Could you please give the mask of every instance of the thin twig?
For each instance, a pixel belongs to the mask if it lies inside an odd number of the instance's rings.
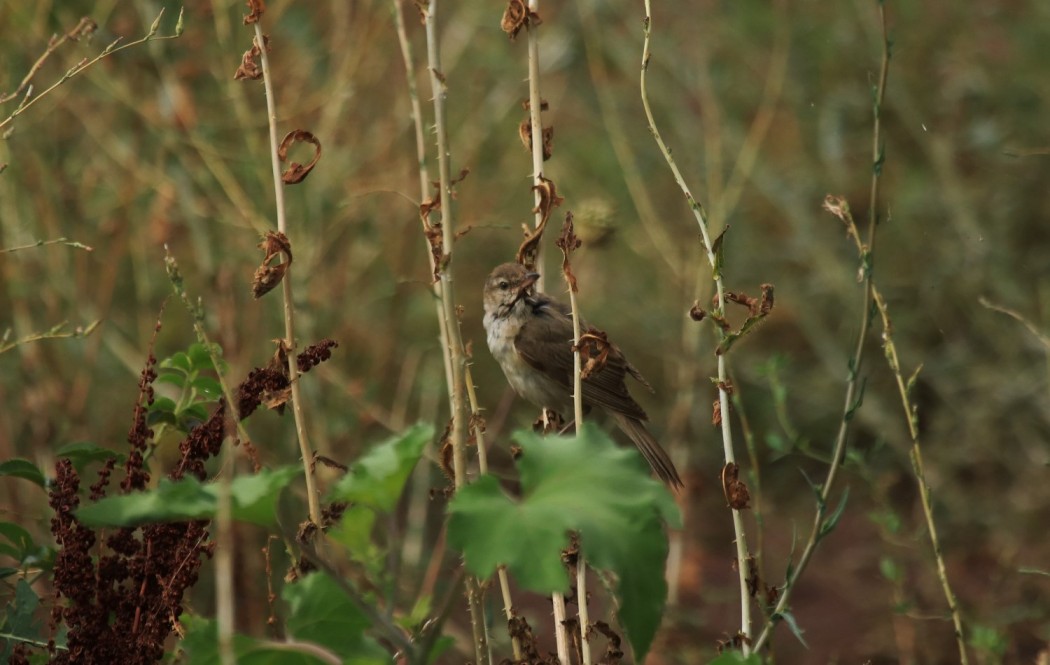
[[[50,240],[40,240],[33,243],[24,245],[7,248],[0,248],[0,254],[5,254],[27,249],[59,244],[91,252],[95,250],[91,247],[76,241],[72,241],[64,237]]]
[[[395,16],[396,30],[406,72],[406,80],[410,104],[410,113],[413,123],[417,153],[420,194],[420,203],[428,198],[430,191],[430,176],[428,172],[426,157],[426,146],[421,105],[419,98],[415,68],[410,42],[406,32],[402,0],[392,0]],[[440,341],[447,386],[453,386],[451,354],[441,298],[441,281],[433,285]],[[428,251],[427,254],[432,275],[435,267],[432,253]],[[452,409],[452,391],[449,390],[449,405]]]
[[[646,84],[646,73],[651,55],[650,48],[652,23],[651,0],[644,0],[645,11],[643,51],[640,78],[640,92],[649,128],[677,183],[684,195],[700,229],[707,257],[712,268],[716,291],[716,312],[721,315],[725,307],[725,295],[720,266],[703,207],[692,195],[656,125],[649,102]],[[741,614],[741,633],[744,638],[743,650],[745,655],[750,652],[747,641],[751,634],[751,617],[750,596],[747,577],[747,546],[741,511],[735,508],[731,508],[734,531],[740,592]],[[725,354],[719,354],[717,361],[719,408],[725,465],[736,464],[730,421],[730,401],[728,391],[728,373]]]
[[[439,271],[443,313],[452,363],[452,433],[454,481],[457,490],[467,483],[466,454],[467,410],[466,361],[455,304],[452,269],[452,259],[454,236],[453,196],[445,108],[447,89],[441,68],[436,20],[439,0],[430,0],[418,5],[423,13],[426,35],[429,74],[433,103],[438,156],[442,244],[444,255]],[[466,582],[468,605],[477,665],[489,665],[491,658],[479,583],[475,576],[468,576]]]
[[[860,249],[864,292],[860,326],[854,351],[849,364],[844,409],[833,448],[832,461],[821,489],[811,532],[798,562],[792,570],[770,615],[773,620],[766,624],[754,643],[755,651],[759,650],[767,643],[778,620],[786,610],[798,579],[804,572],[823,534],[828,501],[844,457],[848,431],[862,394],[859,377],[864,355],[865,342],[871,325],[873,293],[873,253],[878,221],[878,197],[883,161],[881,126],[881,113],[889,67],[890,54],[884,6],[880,1],[878,5],[881,23],[883,50],[879,76],[873,102],[873,146],[867,242],[863,244],[854,224],[852,234]]]
[[[7,329],[0,338],[0,355],[21,345],[42,340],[85,337],[91,334],[102,321],[96,320],[84,327],[79,326],[71,331],[65,331],[66,322],[60,323],[48,330],[43,332],[31,333],[15,340],[8,340],[11,330]]]
[[[936,564],[938,578],[941,584],[952,618],[956,640],[962,665],[968,665],[968,658],[961,615],[956,597],[950,585],[933,514],[930,489],[926,480],[919,437],[917,406],[911,400],[911,388],[919,370],[915,371],[907,381],[903,377],[897,352],[892,336],[892,326],[885,301],[877,289],[873,286],[873,295],[883,323],[883,345],[887,361],[895,378],[905,413],[912,445],[910,456],[919,491],[923,511]]]
[[[27,83],[42,61],[34,65],[18,90],[26,89],[27,95],[14,111],[6,118],[0,122],[0,130],[8,125],[18,116],[30,108],[41,99],[45,97],[67,81],[88,69],[101,60],[120,51],[139,45],[152,40],[162,40],[175,39],[181,36],[183,28],[183,12],[180,8],[179,17],[173,34],[157,36],[161,19],[164,13],[163,8],[159,13],[145,36],[135,41],[119,46],[120,38],[111,43],[99,54],[95,58],[82,60],[72,67],[57,81],[39,94],[34,97],[30,98],[31,88]],[[45,51],[45,56],[50,54]]]

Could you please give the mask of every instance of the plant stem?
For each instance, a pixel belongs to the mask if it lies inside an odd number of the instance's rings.
[[[591,665],[592,661],[591,653],[589,611],[587,604],[586,569],[586,562],[581,551],[578,555],[577,560],[576,580],[577,584],[577,600],[581,639],[582,665]]]
[[[535,214],[534,212],[534,226],[539,227],[543,220],[541,187],[543,175],[543,149],[542,100],[540,90],[538,26],[530,20],[526,22],[527,35],[529,90],[529,112],[531,128],[531,139]],[[540,276],[536,283],[537,290],[543,293],[545,283],[542,245],[539,245],[536,257],[536,265]],[[539,0],[529,0],[528,9],[531,14],[538,11]]]
[[[862,244],[858,233],[853,234],[861,254],[864,288],[860,328],[848,371],[844,410],[834,444],[831,464],[822,487],[810,535],[799,560],[786,581],[776,604],[771,613],[773,620],[767,623],[754,643],[755,651],[761,649],[769,640],[779,617],[788,607],[788,602],[799,578],[806,568],[821,538],[827,502],[845,454],[847,436],[855,411],[859,406],[859,395],[858,380],[864,356],[865,342],[871,325],[873,293],[874,244],[878,222],[877,211],[878,197],[882,168],[881,108],[884,99],[890,56],[884,6],[880,1],[878,5],[881,23],[883,51],[879,77],[873,105],[873,135],[872,176],[870,188],[868,233],[866,244]]]
[[[415,77],[415,69],[410,42],[407,35],[401,0],[392,0],[395,16],[396,29],[406,72],[406,77],[417,152],[418,172],[421,202],[427,199],[430,193],[430,180],[426,159],[426,147],[421,108]],[[439,328],[439,336],[447,386],[453,386],[451,353],[442,303],[441,283],[437,282],[433,286],[437,319]],[[435,267],[432,253],[428,249],[427,253],[432,275]],[[452,398],[453,392],[449,390],[449,408],[453,408]]]
[[[918,488],[932,548],[936,563],[938,577],[952,617],[955,636],[962,665],[968,665],[968,658],[961,615],[956,598],[949,581],[933,514],[930,489],[926,480],[919,437],[917,407],[911,400],[909,386],[902,375],[898,355],[892,336],[892,327],[885,301],[877,289],[873,288],[874,298],[881,316],[884,331],[883,342],[886,358],[895,378],[905,413],[912,445],[910,457]]]
[[[434,110],[435,128],[437,143],[441,206],[442,245],[445,258],[439,272],[443,313],[448,340],[452,369],[452,433],[454,481],[457,490],[466,484],[466,443],[467,419],[466,361],[455,304],[452,270],[452,253],[454,237],[453,197],[450,169],[450,160],[445,113],[447,88],[441,71],[436,21],[438,0],[428,0],[425,4],[421,2],[419,6],[424,15],[429,71]],[[468,576],[466,582],[468,605],[477,665],[488,665],[491,661],[479,581],[473,576]]]
[[[646,73],[651,55],[650,50],[652,21],[651,12],[651,0],[644,0],[645,14],[643,51],[640,78],[640,92],[649,128],[677,183],[684,195],[700,229],[708,260],[712,267],[716,291],[716,310],[720,315],[724,312],[725,298],[723,281],[703,206],[692,195],[656,125],[649,102],[646,84]],[[749,639],[751,634],[751,611],[747,577],[747,554],[746,535],[740,510],[731,508],[734,531],[740,592],[741,614],[741,635]],[[719,354],[717,364],[719,408],[724,457],[727,465],[736,463],[730,421],[730,404],[728,390],[728,374],[725,355]],[[750,652],[746,638],[742,647],[745,655]]]
[[[291,290],[292,266],[289,266],[282,282],[283,309],[286,341],[289,346],[288,363],[292,408],[296,432],[304,467],[309,514],[311,521],[320,528],[322,522],[321,511],[312,467],[313,455],[307,435],[300,388],[295,336],[293,295]],[[266,99],[272,169],[275,191],[275,201],[278,231],[287,235],[287,227],[284,188],[278,155],[277,123],[274,93],[266,46],[260,25],[257,21],[254,25],[256,42],[260,50],[260,58]]]

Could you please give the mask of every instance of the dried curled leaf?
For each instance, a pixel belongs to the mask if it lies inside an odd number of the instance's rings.
[[[748,509],[750,497],[745,483],[739,479],[739,468],[737,464],[730,462],[724,466],[721,474],[721,478],[723,490],[728,506],[735,510],[741,510]]]
[[[283,280],[292,261],[292,254],[289,239],[282,232],[268,231],[258,246],[265,254],[263,261],[255,271],[252,282],[252,295],[257,299],[269,292]],[[283,257],[281,263],[274,265],[273,261],[279,254]]]
[[[249,13],[244,18],[244,24],[248,25],[256,23],[260,20],[262,14],[266,12],[265,1],[263,0],[247,0],[246,3],[249,9]]]
[[[513,42],[520,30],[528,25],[540,25],[542,21],[537,13],[530,11],[528,5],[525,0],[510,0],[501,20],[501,29],[508,34],[509,39]]]
[[[774,285],[766,283],[761,285],[761,294],[760,298],[754,298],[741,293],[726,292],[725,297],[727,301],[744,305],[748,308],[749,314],[739,329],[726,335],[715,350],[716,355],[721,355],[725,353],[741,338],[750,332],[772,311],[774,304]]]
[[[261,49],[257,42],[257,40],[253,39],[253,44],[251,48],[243,54],[241,64],[236,71],[234,77],[235,80],[257,80],[261,78],[263,74],[261,66],[257,60],[261,54]],[[263,35],[263,48],[269,49],[269,36]]]
[[[554,182],[540,175],[540,183],[531,189],[540,193],[540,202],[532,211],[541,213],[541,221],[534,229],[524,226],[524,232],[525,238],[519,248],[515,260],[530,270],[534,270],[539,249],[539,244],[553,208],[558,206],[565,200],[558,196]]]
[[[451,436],[453,421],[450,419],[438,443],[439,455],[439,467],[450,483],[455,481],[455,474],[453,460],[453,446]]]
[[[530,118],[525,118],[519,126],[519,137],[527,151],[531,152],[532,148],[532,126]],[[554,130],[553,127],[544,127],[542,131],[543,149],[543,161],[549,160],[552,155],[553,134]]]
[[[565,278],[570,288],[573,293],[578,293],[577,279],[572,271],[570,263],[570,257],[574,251],[580,247],[582,243],[576,235],[574,230],[573,219],[573,215],[570,210],[566,215],[562,231],[556,241],[556,246],[560,248],[563,254],[562,271]]]
[[[582,362],[581,379],[585,380],[591,376],[600,372],[605,368],[610,353],[613,347],[605,332],[591,327],[587,332],[581,334],[578,346],[574,350],[579,350]]]
[[[440,272],[447,261],[448,255],[444,253],[442,226],[440,222],[430,222],[430,214],[441,207],[440,191],[434,197],[423,202],[420,206],[420,216],[425,236],[431,249],[433,272],[433,282],[437,282],[440,278]]]
[[[298,129],[287,134],[282,141],[278,149],[278,156],[281,162],[286,162],[288,152],[292,145],[297,142],[309,143],[314,146],[314,157],[308,164],[304,165],[293,161],[282,174],[282,181],[287,184],[297,184],[303,181],[314,167],[320,158],[322,150],[319,140],[309,131]]]

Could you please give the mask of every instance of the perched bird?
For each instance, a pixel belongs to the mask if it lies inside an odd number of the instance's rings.
[[[537,406],[561,413],[573,412],[573,330],[570,307],[534,290],[539,275],[516,263],[506,263],[495,267],[484,285],[484,323],[489,349],[500,365],[513,389],[522,397]],[[660,478],[674,488],[682,487],[682,482],[670,458],[644,425],[648,415],[629,394],[624,377],[629,374],[647,386],[646,381],[616,346],[611,346],[605,367],[582,380],[582,397],[585,410],[599,406],[633,442]],[[588,327],[581,320],[581,330]]]

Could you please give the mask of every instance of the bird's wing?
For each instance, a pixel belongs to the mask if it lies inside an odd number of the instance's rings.
[[[515,347],[519,354],[529,365],[563,385],[571,392],[572,388],[573,365],[571,312],[568,307],[542,294],[537,294],[528,301],[533,308],[534,315],[528,319],[515,340]],[[612,345],[605,368],[582,381],[584,403],[588,406],[599,406],[639,420],[647,420],[647,416],[641,407],[630,395],[625,384],[625,375],[629,372],[634,376],[640,376],[616,346]]]

